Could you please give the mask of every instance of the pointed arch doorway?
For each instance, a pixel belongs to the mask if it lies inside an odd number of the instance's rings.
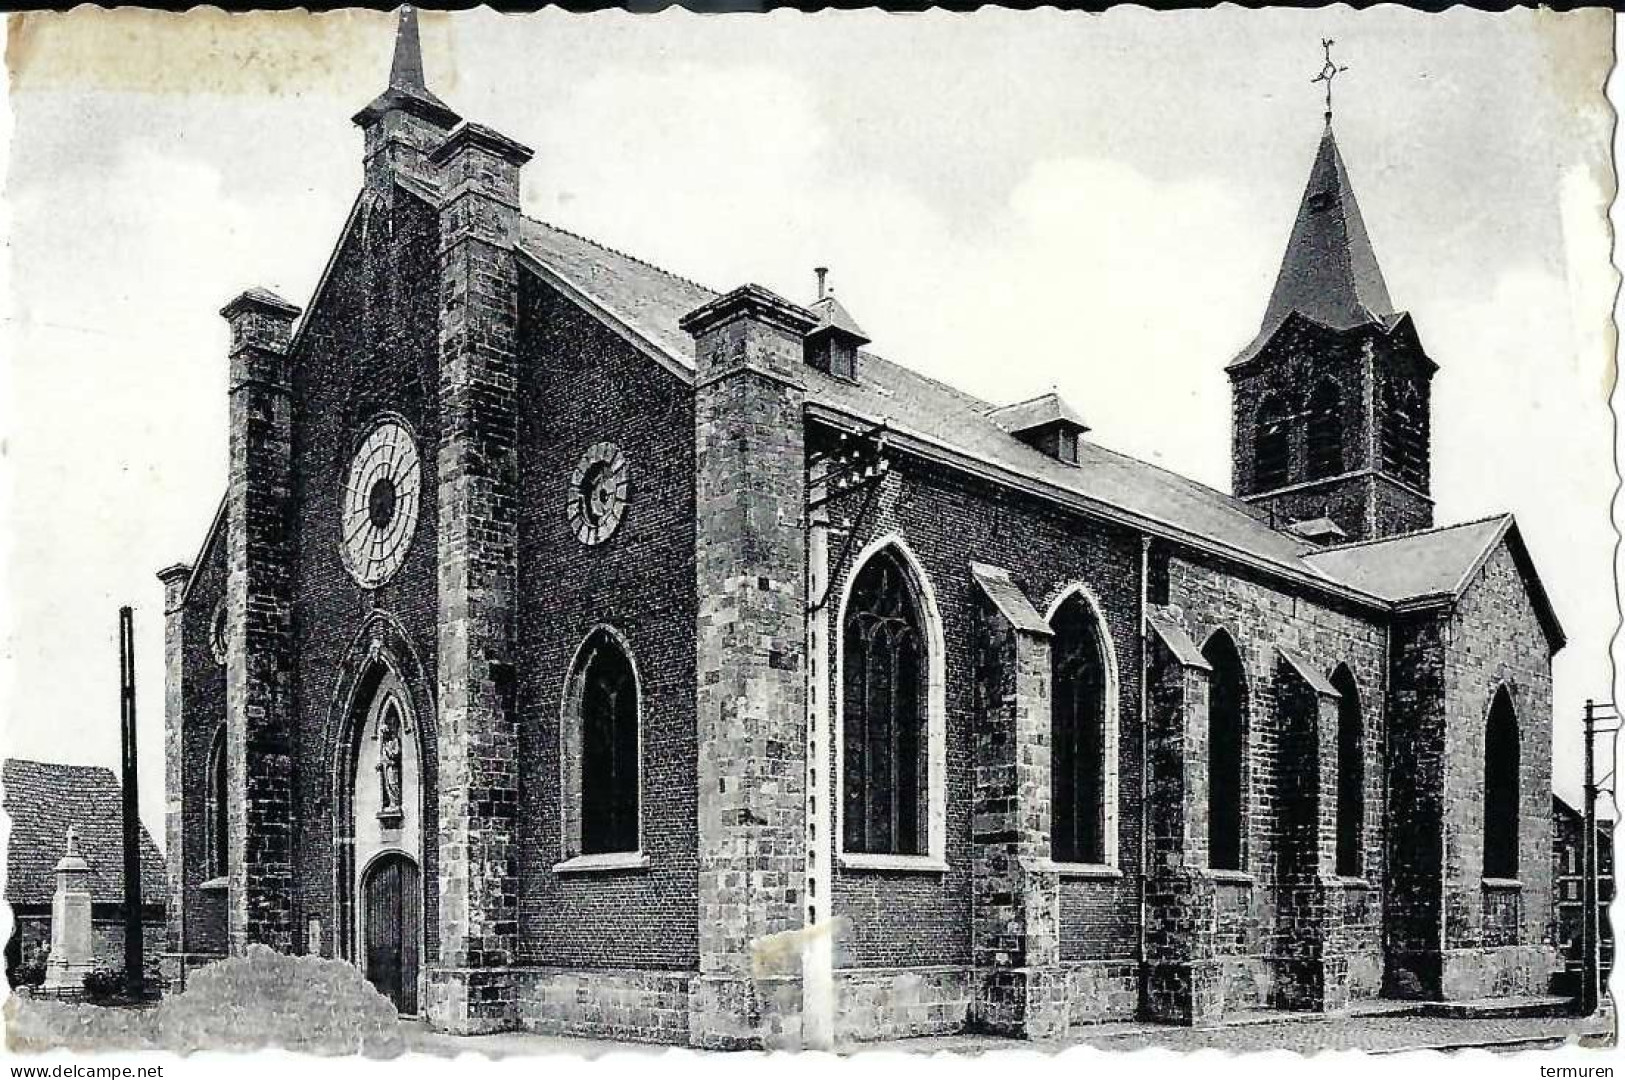
[[[376,656],[360,674],[349,731],[338,767],[342,798],[338,802],[338,879],[342,901],[338,939],[343,955],[362,969],[364,976],[406,1016],[420,1013],[422,964],[426,949],[424,874],[424,741],[412,695],[390,661]]]

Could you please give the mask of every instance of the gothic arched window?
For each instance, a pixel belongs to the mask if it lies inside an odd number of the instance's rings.
[[[226,878],[228,872],[229,830],[226,736],[226,725],[221,723],[212,741],[208,759],[205,793],[205,845],[206,879]]]
[[[920,617],[905,568],[889,548],[873,555],[858,573],[849,598],[842,631],[843,703],[843,847],[848,852],[911,855],[926,854],[929,844],[928,805],[929,774],[926,717],[926,645],[922,637]]]
[[[1254,487],[1258,490],[1266,490],[1284,485],[1288,482],[1290,467],[1290,448],[1287,405],[1279,395],[1271,394],[1266,396],[1257,411],[1254,432]]]
[[[1063,602],[1050,621],[1053,632],[1051,705],[1052,719],[1052,856],[1056,862],[1102,864],[1107,862],[1107,776],[1110,749],[1107,736],[1108,674],[1101,628],[1087,602],[1076,593]]]
[[[1242,833],[1243,809],[1243,762],[1247,740],[1246,691],[1241,658],[1230,636],[1222,630],[1215,633],[1202,651],[1211,668],[1209,688],[1209,789],[1208,795],[1209,827],[1209,866],[1215,869],[1241,870],[1243,866]]]
[[[1336,475],[1343,471],[1343,423],[1341,407],[1341,395],[1337,384],[1328,378],[1318,384],[1309,401],[1306,443],[1308,478],[1317,479]]]
[[[1364,726],[1357,685],[1347,666],[1341,664],[1332,676],[1331,682],[1340,695],[1337,755],[1336,871],[1340,876],[1355,877],[1363,873],[1364,811],[1365,807]]]
[[[564,730],[566,841],[566,856],[638,852],[640,843],[640,775],[639,685],[630,657],[619,636],[602,627],[591,632],[579,651],[569,691],[569,703]]]
[[[1485,737],[1484,790],[1483,873],[1484,877],[1515,879],[1519,871],[1519,755],[1517,720],[1508,692],[1503,688],[1496,693],[1487,721]]]

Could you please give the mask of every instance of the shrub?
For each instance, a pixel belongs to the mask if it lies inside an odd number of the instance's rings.
[[[99,968],[85,974],[82,981],[86,999],[92,1002],[104,1002],[122,995],[124,988],[124,973],[122,968],[113,969]]]
[[[14,987],[38,987],[44,984],[49,950],[44,950],[19,963],[9,974],[10,984]]]

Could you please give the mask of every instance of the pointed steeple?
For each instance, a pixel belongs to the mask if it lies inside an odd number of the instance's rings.
[[[389,87],[401,90],[427,92],[422,57],[421,44],[416,10],[408,4],[400,9],[396,40],[389,82]]]
[[[1268,337],[1293,311],[1336,330],[1389,319],[1395,314],[1328,117],[1327,122],[1261,328],[1261,337]]]
[[[409,5],[400,9],[388,88],[353,118],[356,124],[369,127],[389,112],[400,111],[416,116],[448,131],[462,118],[427,88],[422,55],[421,43],[416,10]]]

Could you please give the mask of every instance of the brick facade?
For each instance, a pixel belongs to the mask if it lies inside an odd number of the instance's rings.
[[[363,112],[365,183],[307,316],[257,290],[232,303],[231,490],[195,570],[166,570],[166,765],[171,901],[165,956],[173,973],[252,942],[366,962],[361,856],[393,844],[422,871],[420,1010],[447,1031],[527,1030],[721,1047],[795,1047],[976,1029],[1034,1038],[1135,1016],[1189,1025],[1260,1007],[1334,1013],[1361,999],[1465,997],[1540,991],[1550,969],[1550,655],[1561,642],[1519,540],[1496,540],[1463,592],[1404,602],[1317,569],[1298,541],[1264,526],[1328,515],[1352,538],[1384,537],[1431,525],[1424,421],[1396,458],[1385,409],[1425,420],[1431,366],[1405,317],[1339,331],[1290,316],[1233,368],[1236,486],[1252,508],[1161,473],[1150,481],[1088,447],[1066,466],[997,428],[950,454],[941,439],[875,436],[860,405],[903,408],[944,388],[878,389],[879,360],[857,353],[851,378],[820,369],[804,342],[816,315],[755,285],[720,296],[519,215],[521,145],[454,116],[405,67],[403,81]],[[884,552],[905,576],[919,626],[920,843],[898,852],[844,851],[845,603],[867,559]],[[578,650],[596,631],[623,643],[635,676],[638,728],[637,850],[582,856],[565,838],[581,815],[570,684]],[[1102,646],[1101,859],[1086,866],[1055,861],[1052,616],[1069,596],[1086,603]],[[354,449],[385,419],[407,430],[420,460],[423,511],[393,577],[363,589],[340,558],[343,489]],[[1339,380],[1341,473],[1307,480],[1307,429],[1291,427],[1285,486],[1255,482],[1252,427],[1263,393],[1294,393],[1328,375]],[[1483,881],[1485,716],[1503,689],[1518,716],[1519,879]],[[357,774],[382,768],[363,721],[383,685],[407,701],[416,797],[391,841]],[[570,514],[577,462],[604,443],[626,462],[626,502],[612,532],[586,539]],[[212,738],[228,730],[231,847],[227,882],[207,881],[204,793]],[[1358,875],[1340,876],[1340,726],[1350,707],[1359,713]],[[1128,483],[1160,483],[1158,513],[1076,496],[1106,465]],[[881,467],[853,486],[824,488],[830,461],[869,438]],[[1209,835],[1239,795],[1239,866]],[[1215,706],[1215,667],[1239,681],[1238,717]],[[209,629],[224,603],[228,661],[215,662]],[[986,423],[979,404],[953,423]]]
[[[520,535],[518,574],[517,656],[521,783],[518,854],[521,962],[558,967],[693,970],[697,964],[695,718],[694,448],[692,390],[528,272],[520,281]],[[560,725],[571,661],[588,634],[597,626],[611,627],[625,639],[640,677],[643,752],[640,846],[648,867],[592,873],[555,874],[552,867],[563,861]],[[587,447],[603,440],[626,453],[632,492],[625,518],[608,542],[589,548],[577,542],[565,511],[569,476]]]

